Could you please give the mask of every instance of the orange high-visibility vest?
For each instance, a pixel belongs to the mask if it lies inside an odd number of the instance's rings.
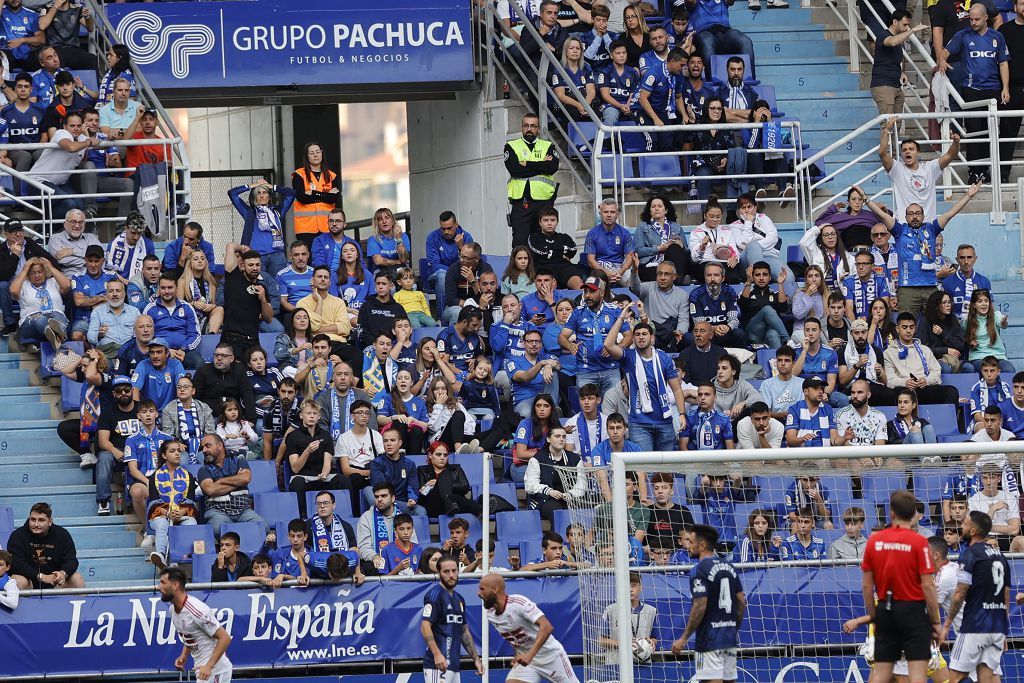
[[[328,232],[327,222],[329,212],[336,207],[334,203],[316,202],[308,204],[295,201],[293,208],[295,234],[315,234]],[[305,168],[298,168],[294,173],[302,178],[307,192],[319,192],[328,193],[332,188],[334,179],[338,176],[332,171],[326,170],[322,171],[319,180],[311,174],[307,176]]]

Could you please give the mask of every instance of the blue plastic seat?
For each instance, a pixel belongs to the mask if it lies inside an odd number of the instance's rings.
[[[616,178],[619,174],[626,184],[634,185],[637,184],[636,177],[633,166],[633,157],[628,157],[624,158],[617,155],[615,156],[600,156],[601,185],[613,185]]]
[[[197,349],[199,353],[203,358],[204,362],[208,363],[212,362],[214,351],[220,340],[220,334],[206,334],[201,337],[200,343]]]
[[[299,517],[299,511],[296,493],[286,492],[268,492],[254,494],[254,508],[261,517],[269,523],[273,523],[282,521],[286,523],[291,520]]]
[[[430,522],[428,517],[416,515],[412,516],[414,531],[416,535],[417,541],[421,546],[428,546],[432,541],[430,529]],[[353,525],[354,531],[357,527]]]
[[[469,526],[467,545],[470,547],[474,547],[477,540],[481,539],[482,533],[481,521],[474,515],[464,513],[452,516],[446,515],[440,515],[438,518],[439,541],[443,543],[450,536],[448,523],[457,517],[466,520]]]
[[[212,582],[212,569],[213,565],[217,560],[217,553],[207,553],[194,555],[192,565],[192,578],[190,583],[208,583]]]
[[[493,484],[495,480],[494,473],[489,461],[484,460],[483,454],[453,454],[448,458],[451,463],[460,465],[465,473],[471,485],[477,485],[482,484],[484,476],[488,476],[489,481]]]
[[[842,507],[847,506],[853,502],[852,482],[849,476],[841,475],[820,475],[818,481],[828,489],[833,507],[839,506],[841,511]]]
[[[641,182],[647,185],[680,185],[683,181],[679,180],[681,173],[678,156],[644,156],[639,158],[639,177],[645,179]]]
[[[861,476],[863,497],[865,502],[879,505],[888,504],[890,494],[894,491],[906,488],[907,478],[904,474],[891,472],[864,472]]]
[[[221,526],[221,535],[230,532],[234,532],[238,534],[240,538],[240,549],[250,557],[259,552],[263,545],[266,535],[263,528],[263,525],[257,522],[242,522],[238,523],[229,523]]]
[[[443,328],[441,327],[424,327],[420,328],[413,328],[411,340],[414,345],[418,345],[421,340],[428,337],[435,339]]]
[[[728,83],[727,63],[730,58],[737,57],[743,60],[745,68],[744,69],[745,83],[756,84],[757,82],[750,77],[752,73],[749,56],[741,54],[723,54],[712,56],[711,65],[711,79],[723,83]]]
[[[975,374],[967,374],[955,373],[951,374],[943,373],[941,377],[942,384],[948,386],[952,386],[956,388],[961,399],[969,399],[972,388],[979,381],[979,377]]]
[[[597,125],[592,122],[588,121],[586,122],[570,122],[567,124],[570,142],[579,157],[585,159],[591,157],[591,152],[589,148],[593,146],[597,131]]]
[[[191,563],[197,542],[201,542],[204,554],[216,550],[215,540],[212,526],[203,524],[197,525],[178,525],[172,526],[168,529],[169,551],[169,562]]]
[[[943,404],[929,405],[921,404],[919,407],[919,413],[920,417],[928,421],[933,427],[937,436],[952,435],[962,435],[959,429],[956,413],[956,406],[952,404]]]
[[[346,490],[335,490],[330,492],[335,496],[336,512],[339,516],[346,517],[350,515],[358,516],[361,512],[352,511],[352,504],[350,492]],[[316,509],[315,498],[322,491],[308,491],[305,493],[306,499],[306,509],[309,516],[313,515]],[[289,494],[294,496],[295,494]]]
[[[251,473],[251,478],[248,488],[251,494],[273,492],[278,492],[278,484],[274,461],[267,461],[258,460],[249,462]]]
[[[277,367],[279,364],[278,360],[274,354],[274,348],[278,334],[271,332],[269,333],[259,333],[259,345],[264,349],[268,367]]]
[[[573,511],[565,510],[554,510],[552,530],[555,531],[565,539],[566,530],[573,521],[574,515],[578,522],[584,525],[588,530],[592,528],[594,524],[595,510],[591,508]]]
[[[512,512],[504,512],[496,515],[496,537],[506,542],[512,543],[529,539],[539,539],[542,534],[540,513],[536,510],[523,510]]]
[[[57,351],[47,342],[43,342],[40,346],[40,363],[39,374],[42,379],[47,379],[55,377],[62,377],[63,373],[53,368],[53,362]],[[62,345],[69,348],[81,356],[84,352],[84,343],[79,341],[67,341]]]

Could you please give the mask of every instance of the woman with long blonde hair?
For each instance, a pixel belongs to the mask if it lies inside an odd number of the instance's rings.
[[[367,241],[367,256],[375,273],[387,272],[394,281],[399,267],[409,267],[411,263],[411,244],[407,233],[403,231],[397,222],[393,213],[389,208],[383,207],[374,212],[373,225],[374,233]]]
[[[216,305],[217,283],[210,269],[206,256],[202,251],[197,249],[192,252],[177,285],[177,294],[179,298],[191,304],[195,310],[199,319],[200,327],[205,333],[216,334],[220,332],[224,316],[224,311],[223,307]]]

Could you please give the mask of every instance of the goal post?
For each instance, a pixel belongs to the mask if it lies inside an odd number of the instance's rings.
[[[841,633],[842,620],[864,613],[859,588],[859,560],[828,560],[826,541],[842,540],[844,512],[865,519],[864,537],[885,523],[889,491],[899,488],[913,489],[936,534],[942,535],[943,506],[937,492],[941,482],[965,472],[968,477],[966,487],[979,486],[983,475],[998,482],[999,491],[1019,495],[1024,441],[1007,441],[755,450],[613,453],[610,468],[612,485],[610,542],[614,545],[613,581],[608,581],[609,566],[580,571],[581,618],[583,623],[585,678],[593,682],[688,681],[690,676],[676,675],[670,640],[680,637],[690,608],[683,612],[683,597],[688,601],[690,561],[678,565],[641,568],[643,600],[657,604],[656,652],[634,652],[639,618],[630,605],[630,573],[639,571],[631,563],[631,524],[626,493],[628,473],[670,473],[677,485],[677,500],[685,500],[697,524],[704,520],[708,506],[693,502],[706,492],[695,493],[705,473],[718,482],[733,475],[745,478],[756,495],[737,504],[734,544],[737,549],[744,534],[739,512],[768,510],[777,515],[777,534],[791,542],[789,525],[794,502],[786,496],[803,497],[809,480],[820,498],[826,483],[838,490],[826,492],[824,504],[814,497],[808,507],[800,507],[795,524],[806,523],[807,509],[828,509],[832,529],[823,532],[815,519],[812,535],[821,549],[814,559],[797,558],[798,552],[787,557],[742,564],[731,558],[742,574],[770,577],[777,590],[782,585],[792,594],[781,598],[815,600],[813,616],[771,613],[771,607],[752,605],[741,626],[741,656],[763,656],[768,651],[782,660],[795,657],[794,652],[813,652],[835,670],[820,672],[820,681],[867,681],[866,665],[857,650],[867,634],[863,627],[850,636]],[[857,591],[845,589],[848,595],[797,596],[798,581],[789,576],[814,571],[840,577],[841,584],[850,588],[857,579]],[[580,502],[569,506],[573,523],[594,523],[592,504]],[[813,632],[813,624],[827,622],[827,631]],[[759,680],[750,674],[738,676],[740,681]],[[597,529],[595,555],[601,553]]]

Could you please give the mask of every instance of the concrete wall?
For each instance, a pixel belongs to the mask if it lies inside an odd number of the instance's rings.
[[[458,93],[455,100],[408,102],[407,111],[409,134],[409,154],[413,252],[422,255],[426,235],[437,226],[437,217],[444,210],[454,211],[462,226],[471,232],[487,254],[510,253],[510,232],[506,222],[505,174],[502,159],[502,149],[507,138],[507,111],[501,102],[495,105],[485,104],[481,93]]]

